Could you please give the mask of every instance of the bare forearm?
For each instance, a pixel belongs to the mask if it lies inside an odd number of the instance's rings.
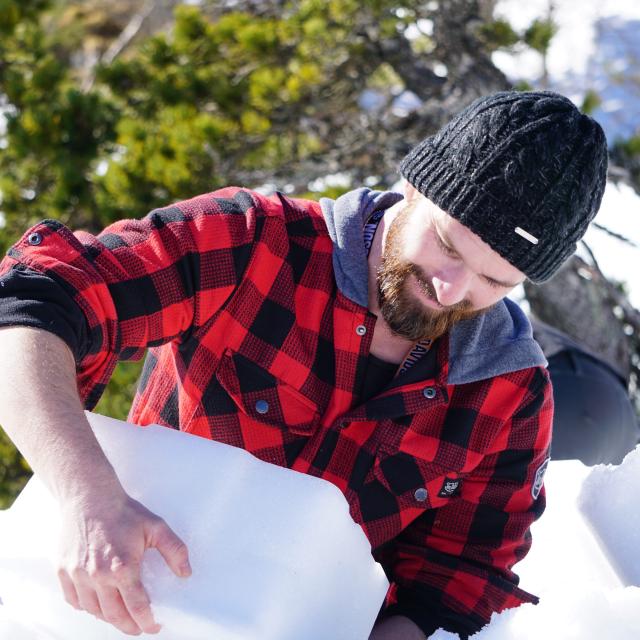
[[[7,363],[0,372],[0,422],[34,469],[60,500],[62,520],[60,556],[57,573],[65,599],[75,608],[85,610],[128,634],[157,633],[160,627],[156,623],[140,575],[143,554],[147,548],[156,547],[176,576],[187,577],[190,571],[187,548],[165,522],[126,494],[100,447],[85,416],[77,389],[74,357],[66,344],[55,335],[40,330],[18,327],[0,329],[0,362]]]
[[[87,421],[77,389],[74,358],[69,348],[60,338],[46,331],[24,327],[0,328],[0,384],[0,423],[34,470],[59,499],[81,500],[94,490],[111,489],[117,493],[121,488],[113,470],[103,453]]]
[[[407,618],[402,616],[393,616],[385,620],[374,628],[368,640],[425,640],[425,636],[416,624]]]

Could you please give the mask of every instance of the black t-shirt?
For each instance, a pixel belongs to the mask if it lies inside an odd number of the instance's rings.
[[[393,378],[399,366],[398,364],[388,362],[378,358],[371,354],[369,354],[363,389],[363,401],[367,400],[375,395],[388,385]]]

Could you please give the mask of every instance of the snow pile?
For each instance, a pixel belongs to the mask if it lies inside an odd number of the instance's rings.
[[[325,481],[261,461],[240,449],[157,426],[140,428],[105,417],[88,414],[97,438],[128,493],[166,520],[189,547],[193,575],[188,579],[177,579],[154,549],[145,554],[142,576],[150,596],[157,621],[164,626],[157,640],[327,640],[361,640],[369,635],[389,585],[382,569],[372,558],[370,546],[361,528],[351,520],[346,500],[337,487]],[[4,604],[0,620],[0,637],[4,640],[37,640],[116,639],[130,637],[84,613],[73,609],[64,602],[51,560],[55,555],[59,517],[54,500],[38,480],[33,478],[8,512],[0,513],[0,596]]]
[[[194,573],[186,582],[174,577],[154,550],[144,563],[143,574],[158,619],[164,627],[157,640],[300,640],[366,640],[388,585],[381,568],[373,562],[365,535],[351,519],[343,495],[330,483],[260,462],[242,450],[159,427],[135,428],[101,416],[90,416],[95,432],[128,491],[164,518],[189,545]],[[640,623],[639,525],[640,511],[640,447],[618,467],[587,467],[576,461],[551,462],[546,477],[548,510],[532,529],[534,543],[530,554],[516,567],[523,588],[540,596],[541,604],[524,606],[494,616],[490,625],[474,636],[474,640],[540,640],[541,636],[556,640],[637,640]],[[6,606],[0,607],[0,639],[5,640],[118,640],[128,636],[64,604],[49,557],[55,549],[56,506],[42,485],[32,480],[9,511],[0,513],[0,593]],[[457,637],[440,629],[432,640],[452,640]]]
[[[602,589],[591,588],[587,590],[567,591],[556,589],[548,589],[540,605],[524,605],[519,608],[494,616],[490,625],[473,636],[473,640],[540,640],[544,638],[554,640],[637,640],[640,621],[638,610],[640,605],[640,589],[635,588],[621,589],[608,592]],[[458,635],[440,631],[431,636],[431,640],[459,640]]]
[[[584,483],[580,499],[580,506],[612,564],[616,569],[624,584],[640,586],[640,447],[628,455],[619,467],[609,465],[596,467]]]

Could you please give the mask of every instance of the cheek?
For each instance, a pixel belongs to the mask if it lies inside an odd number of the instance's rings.
[[[424,233],[418,234],[405,233],[400,248],[402,259],[406,262],[415,264],[422,268],[425,273],[432,273],[434,268],[438,266],[439,249],[433,238]]]
[[[478,310],[488,308],[492,306],[507,295],[509,291],[502,289],[493,289],[484,283],[474,290],[472,294],[468,296],[474,310]]]
[[[406,234],[404,240],[402,247],[402,251],[405,258],[415,262],[419,262],[419,258],[424,256],[424,244],[419,237],[412,237],[411,234]]]

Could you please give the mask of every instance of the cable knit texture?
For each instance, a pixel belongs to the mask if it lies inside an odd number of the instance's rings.
[[[604,132],[598,123],[578,110],[570,100],[554,92],[510,92],[497,93],[477,100],[459,114],[435,135],[422,141],[403,159],[400,172],[416,189],[479,236],[534,283],[548,280],[572,254],[599,208],[606,183],[607,147]],[[518,227],[537,240],[537,245],[516,231]]]

